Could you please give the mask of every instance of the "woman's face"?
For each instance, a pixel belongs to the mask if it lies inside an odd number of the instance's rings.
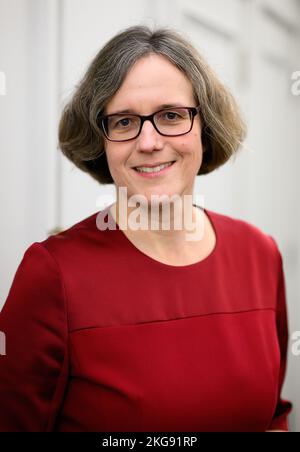
[[[179,195],[192,194],[195,178],[201,166],[202,160],[201,126],[199,113],[195,118],[193,128],[188,134],[176,137],[168,137],[160,135],[155,129],[150,121],[146,121],[139,136],[131,141],[123,142],[111,142],[105,138],[105,148],[110,172],[117,188],[126,187],[129,196],[138,194],[146,197],[149,203],[152,195]],[[192,107],[197,106],[193,95],[192,84],[186,76],[163,56],[155,55],[149,55],[139,60],[129,72],[122,85],[106,107],[105,114],[124,112],[145,115],[151,114],[161,109],[165,105]],[[165,163],[175,161],[171,167],[154,177],[145,177],[133,168],[139,166]]]

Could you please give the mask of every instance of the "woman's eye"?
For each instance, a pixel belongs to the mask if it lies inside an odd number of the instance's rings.
[[[167,111],[163,113],[161,117],[162,119],[168,122],[172,122],[184,120],[185,118],[185,113],[181,111]]]
[[[166,111],[165,118],[169,120],[173,120],[179,118],[179,115],[175,112],[167,112]]]
[[[128,127],[130,124],[130,118],[124,118],[116,122],[116,126],[124,127]]]

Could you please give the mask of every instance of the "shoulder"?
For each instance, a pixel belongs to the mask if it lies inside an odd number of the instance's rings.
[[[107,240],[107,237],[103,231],[98,230],[96,223],[98,212],[74,224],[70,227],[56,234],[51,235],[42,241],[37,241],[33,243],[25,250],[23,262],[32,268],[40,266],[43,268],[45,264],[59,272],[63,269],[66,264],[70,263],[71,265],[82,261],[88,252],[89,254],[101,245],[101,241]]]
[[[220,240],[232,250],[236,250],[240,253],[246,256],[250,256],[254,259],[258,259],[262,261],[267,260],[275,263],[280,264],[282,257],[276,241],[272,236],[251,222],[231,216],[212,211],[205,209],[212,223],[215,227],[216,233],[220,235]]]
[[[43,241],[37,243],[54,256],[66,249],[69,253],[73,251],[75,252],[85,247],[87,247],[97,239],[99,239],[103,231],[99,231],[96,224],[98,212],[97,212],[83,219],[62,231],[56,234],[51,235]]]

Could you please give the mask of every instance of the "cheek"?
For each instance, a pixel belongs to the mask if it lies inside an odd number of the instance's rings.
[[[119,144],[115,147],[114,143],[109,142],[105,147],[107,160],[109,169],[112,176],[114,180],[119,180],[123,173],[124,167],[128,158],[129,152],[128,148]]]
[[[113,168],[118,169],[118,168],[122,162],[122,149],[118,149],[114,144],[115,143],[108,142],[105,146],[107,160],[109,165]]]
[[[114,181],[115,182],[116,182],[118,171],[118,165],[119,167],[118,159],[117,155],[115,151],[110,144],[108,144],[105,145],[105,149],[107,162],[110,173]]]
[[[181,152],[183,156],[188,156],[194,158],[202,158],[202,151],[203,153],[201,138],[199,133],[195,132],[191,133],[188,139],[185,139],[180,142],[178,148],[179,152]]]

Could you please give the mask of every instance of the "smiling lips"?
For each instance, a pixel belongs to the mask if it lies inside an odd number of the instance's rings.
[[[176,162],[177,161],[172,161],[174,162],[168,162],[157,166],[149,165],[138,167],[133,168],[137,176],[150,179],[158,178],[164,175],[169,171],[170,171]]]
[[[161,171],[164,169],[169,167],[173,165],[174,161],[170,161],[172,162],[153,164],[155,165],[148,165],[148,164],[141,166],[134,167],[134,168],[137,172],[146,173],[156,173]]]

